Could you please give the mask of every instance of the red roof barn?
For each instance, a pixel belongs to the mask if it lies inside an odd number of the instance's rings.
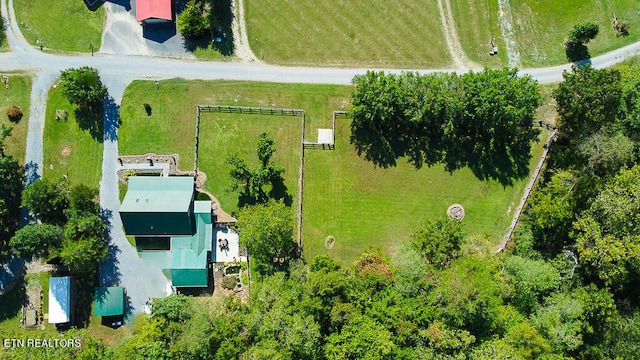
[[[143,22],[150,20],[162,20],[171,21],[173,20],[172,7],[172,0],[136,0],[136,21],[145,23]]]

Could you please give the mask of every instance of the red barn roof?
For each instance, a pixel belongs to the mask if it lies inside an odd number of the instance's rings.
[[[136,20],[139,22],[150,19],[162,19],[170,21],[173,20],[172,13],[172,7],[171,0],[136,0]]]

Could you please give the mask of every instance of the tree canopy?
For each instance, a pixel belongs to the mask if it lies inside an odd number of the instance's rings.
[[[18,228],[19,222],[22,193],[24,170],[17,160],[11,156],[0,153],[0,260],[8,254],[9,242]]]
[[[17,231],[11,239],[10,244],[14,253],[24,259],[29,260],[33,257],[38,257],[47,258],[58,250],[61,245],[64,238],[64,231],[58,226],[47,224],[30,224]]]
[[[231,180],[230,190],[235,191],[240,190],[239,201],[239,207],[256,204],[265,203],[270,199],[280,200],[284,201],[286,205],[290,206],[292,202],[292,197],[287,192],[282,175],[286,169],[271,163],[271,158],[276,150],[274,140],[266,133],[260,133],[258,137],[257,149],[256,152],[260,165],[255,168],[251,168],[244,159],[240,158],[237,154],[233,154],[228,157],[226,162],[233,167],[230,172]]]
[[[23,197],[23,205],[27,207],[35,216],[40,221],[53,225],[64,226],[67,220],[65,212],[69,207],[69,188],[67,183],[63,181],[55,182],[42,178],[35,181],[24,190]]]
[[[417,168],[443,163],[449,172],[468,166],[479,179],[495,179],[506,185],[528,175],[531,142],[537,140],[539,131],[532,127],[534,112],[540,100],[536,82],[530,76],[517,76],[517,69],[485,70],[481,72],[471,72],[461,75],[444,73],[425,75],[405,72],[399,75],[371,71],[366,74],[354,77],[353,82],[356,87],[352,95],[351,124],[351,141],[359,154],[379,167],[395,166],[397,158],[404,157]]]
[[[61,84],[64,97],[72,104],[77,105],[74,114],[77,122],[80,128],[89,132],[93,138],[99,141],[103,141],[104,127],[104,104],[108,91],[101,81],[98,70],[87,66],[77,68],[72,68],[61,71]]]
[[[252,205],[241,209],[237,214],[238,221],[237,225],[240,238],[240,244],[247,247],[252,263],[253,270],[261,274],[271,274],[277,271],[286,269],[289,263],[295,256],[296,245],[293,239],[293,213],[290,207],[281,202],[271,200],[265,204]]]

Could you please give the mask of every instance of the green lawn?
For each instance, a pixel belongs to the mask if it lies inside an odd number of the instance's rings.
[[[37,46],[37,40],[42,40],[45,49],[53,49],[78,52],[90,52],[90,43],[98,50],[101,44],[102,28],[104,20],[104,11],[101,6],[95,11],[89,10],[82,0],[58,0],[54,2],[46,0],[15,0],[14,4],[16,15],[21,32],[32,45]]]
[[[413,68],[443,68],[450,65],[450,58],[442,33],[436,1],[424,1],[418,2],[410,0],[387,1],[371,0],[350,1],[336,0],[301,1],[283,0],[255,0],[245,2],[247,31],[250,45],[255,55],[267,62],[290,65],[358,66]]]
[[[2,111],[0,115],[0,124],[14,127],[11,136],[6,141],[7,153],[13,156],[22,164],[24,164],[26,147],[26,140],[29,117],[31,85],[32,81],[30,77],[24,74],[16,73],[8,73],[9,81],[9,89],[5,88],[4,84],[0,84],[0,110]],[[23,113],[23,118],[17,123],[11,122],[6,115],[6,108],[11,105],[19,105]]]
[[[507,58],[504,43],[501,35],[498,17],[498,3],[496,0],[492,1],[482,0],[451,0],[451,6],[456,25],[456,29],[461,44],[465,53],[469,59],[483,65],[495,68],[507,65]],[[499,49],[498,56],[490,56],[491,46],[491,39],[495,37],[495,44]]]
[[[521,56],[521,60],[524,66],[540,66],[567,62],[565,51],[563,45],[569,30],[577,23],[587,21],[596,22],[600,27],[600,32],[596,39],[587,44],[592,57],[639,40],[640,32],[636,25],[640,23],[640,7],[637,0],[567,0],[549,1],[513,0],[510,4],[515,21],[516,41]],[[631,24],[630,35],[626,37],[615,37],[611,21],[611,13],[616,13],[618,20],[627,21]]]
[[[508,227],[525,185],[526,179],[506,188],[496,182],[479,181],[467,168],[450,174],[440,166],[418,170],[400,159],[397,167],[387,169],[375,168],[373,164],[358,157],[353,147],[349,142],[349,120],[337,121],[336,151],[305,151],[305,181],[303,223],[303,244],[306,258],[311,259],[316,255],[329,254],[345,263],[353,262],[366,248],[380,249],[391,255],[395,247],[409,238],[422,221],[445,216],[448,206],[455,203],[463,205],[466,215],[463,221],[468,235],[488,235],[496,245]],[[325,248],[325,238],[330,235],[336,239],[332,249]],[[536,159],[541,154],[542,144],[538,143],[533,152]]]
[[[347,103],[351,87],[337,86],[294,85],[263,83],[216,81],[210,82],[175,79],[161,82],[158,91],[152,81],[135,81],[127,89],[124,95],[121,108],[122,124],[119,131],[119,152],[125,155],[144,154],[151,152],[162,154],[178,154],[180,158],[179,167],[183,170],[193,170],[196,104],[218,104],[305,109],[309,124],[324,122],[324,126],[330,126],[330,109],[339,108]],[[230,184],[229,173],[230,167],[224,163],[229,154],[236,152],[254,166],[258,163],[255,153],[258,134],[266,130],[274,139],[277,150],[273,158],[274,163],[285,167],[284,179],[289,193],[296,199],[300,159],[301,119],[296,117],[203,113],[201,117],[199,167],[207,176],[205,187],[219,199],[225,211],[232,212],[237,208],[237,194],[224,191]],[[144,102],[152,106],[152,116],[147,116],[143,106]]]
[[[103,147],[101,143],[93,139],[89,133],[80,129],[74,118],[74,106],[62,97],[61,86],[50,90],[47,104],[44,134],[44,153],[43,176],[52,179],[59,179],[67,175],[71,184],[83,183],[89,186],[98,187],[101,176],[101,172],[103,152]],[[67,121],[56,120],[56,110],[67,110],[70,116]]]

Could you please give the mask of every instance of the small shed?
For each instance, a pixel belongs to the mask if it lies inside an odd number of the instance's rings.
[[[72,322],[73,318],[72,312],[73,310],[75,299],[75,292],[73,286],[72,278],[69,275],[64,277],[51,277],[49,280],[49,292],[48,297],[49,301],[48,318],[48,322],[52,324],[64,324]]]
[[[94,316],[119,316],[124,314],[124,287],[96,287],[94,293]]]

